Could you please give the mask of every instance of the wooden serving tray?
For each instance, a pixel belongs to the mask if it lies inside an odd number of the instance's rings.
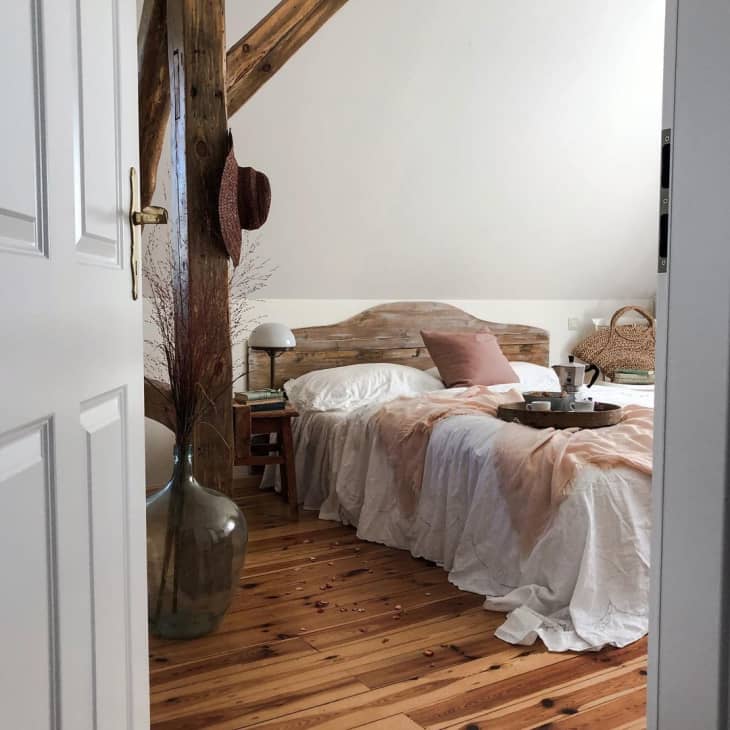
[[[623,414],[622,407],[614,404],[606,403],[595,403],[595,410],[587,412],[561,411],[527,411],[525,401],[498,406],[497,418],[509,422],[515,422],[535,428],[554,428],[558,429],[573,428],[589,429],[611,426],[620,422]]]

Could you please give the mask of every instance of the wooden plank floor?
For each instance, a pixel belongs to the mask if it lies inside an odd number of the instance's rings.
[[[150,641],[151,703],[153,730],[236,730],[240,728],[406,730],[418,729],[517,730],[636,729],[645,727],[646,640],[622,649],[583,654],[549,654],[542,646],[516,647],[497,640],[492,633],[504,615],[483,611],[481,598],[450,586],[442,569],[397,550],[359,541],[352,529],[319,520],[309,512],[292,522],[279,496],[258,491],[249,479],[240,482],[237,495],[251,528],[249,550],[238,595],[220,630],[209,636],[188,642]]]

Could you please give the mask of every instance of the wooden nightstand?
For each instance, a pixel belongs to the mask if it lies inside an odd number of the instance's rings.
[[[234,441],[235,445],[234,458],[235,465],[281,465],[282,494],[287,502],[292,513],[297,513],[298,503],[291,420],[299,414],[293,407],[287,405],[284,409],[268,411],[251,411],[250,406],[234,403],[233,412]],[[276,444],[253,445],[252,437],[256,435],[276,433]]]

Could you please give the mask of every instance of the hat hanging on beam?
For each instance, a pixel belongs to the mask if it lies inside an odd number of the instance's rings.
[[[267,176],[251,167],[239,167],[234,154],[232,136],[229,130],[228,137],[228,152],[221,177],[218,206],[221,231],[225,247],[236,267],[240,262],[242,239],[241,230],[256,230],[264,224],[268,216],[271,202],[271,188]]]

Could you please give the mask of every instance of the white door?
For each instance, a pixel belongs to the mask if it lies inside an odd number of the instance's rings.
[[[667,1],[664,124],[671,164],[664,179],[668,251],[667,267],[660,266],[658,294],[659,320],[668,322],[658,333],[658,370],[665,373],[665,380],[657,385],[656,455],[654,477],[654,528],[652,552],[649,689],[649,728],[664,730],[712,730],[728,727],[728,645],[730,624],[730,586],[728,493],[730,334],[730,96],[730,15],[727,0],[671,0]]]
[[[134,0],[1,0],[0,82],[3,98],[0,119],[0,569],[0,727],[15,730],[139,730],[148,726],[145,571],[141,301],[131,299],[128,168],[137,165],[136,12]]]

